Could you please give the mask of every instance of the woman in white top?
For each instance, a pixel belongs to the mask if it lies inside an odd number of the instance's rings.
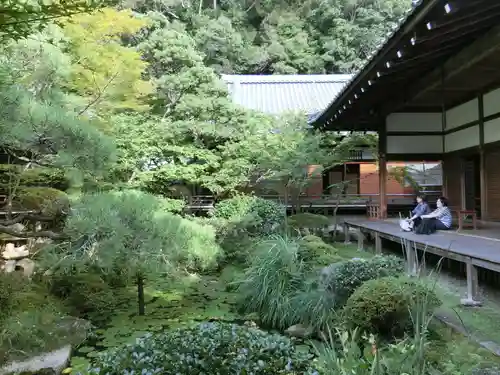
[[[433,233],[437,230],[450,230],[452,223],[452,215],[451,211],[448,206],[448,200],[444,197],[440,197],[437,201],[437,209],[430,213],[420,216],[422,221],[415,231],[418,234],[429,234]]]

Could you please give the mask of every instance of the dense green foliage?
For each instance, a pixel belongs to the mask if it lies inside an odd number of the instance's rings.
[[[349,297],[344,310],[346,321],[349,327],[359,327],[363,330],[392,337],[399,336],[413,328],[412,314],[415,314],[415,306],[424,306],[429,314],[441,303],[433,291],[429,289],[422,282],[404,278],[384,277],[378,279],[370,280],[362,285]]]
[[[403,272],[404,268],[403,260],[394,256],[376,256],[371,259],[354,259],[343,262],[333,269],[325,281],[326,288],[334,293],[339,304],[343,305],[354,292],[358,288],[366,281],[376,279],[387,276],[398,276]]]
[[[239,1],[124,0],[94,12],[87,12],[105,3],[92,1],[31,1],[0,4],[0,194],[5,196],[1,209],[7,211],[0,221],[1,240],[22,243],[24,237],[36,271],[30,278],[22,276],[17,261],[1,261],[0,286],[0,363],[86,340],[90,321],[95,326],[73,362],[76,372],[90,364],[93,373],[191,373],[320,374],[427,375],[431,360],[427,350],[429,330],[426,319],[412,319],[414,327],[408,327],[408,308],[415,311],[421,299],[429,299],[424,316],[436,305],[433,294],[416,282],[392,278],[402,272],[402,261],[393,257],[374,256],[322,240],[331,218],[300,212],[300,196],[326,168],[342,164],[359,144],[373,143],[373,137],[354,134],[348,137],[309,130],[303,113],[272,116],[247,110],[233,103],[219,77],[223,73],[252,74],[287,73],[340,73],[357,71],[411,5],[405,0]],[[303,329],[302,337],[325,339],[330,331],[335,338],[314,362],[307,346],[251,327],[256,325],[289,333],[292,325]],[[212,195],[217,203],[209,218],[191,217],[186,203],[198,195]],[[390,343],[367,355],[365,345],[376,347],[378,338],[369,334],[386,335]],[[368,341],[344,330],[357,326],[367,331]],[[263,194],[280,194],[282,203],[256,197]],[[446,363],[447,374],[461,374],[452,363]],[[400,332],[409,335],[403,342],[392,340]],[[154,330],[133,345],[121,345]],[[284,204],[295,213],[287,220]],[[76,363],[85,352],[87,362]],[[4,274],[7,264],[13,272]]]
[[[152,8],[152,3],[174,24],[180,24],[204,55],[203,62],[220,73],[253,74],[334,73],[358,70],[368,56],[386,36],[387,32],[397,25],[401,17],[410,9],[411,2],[403,0],[369,1],[353,1],[333,0],[323,1],[311,0],[299,2],[295,1],[218,1],[206,3],[178,1],[169,2],[161,1],[151,2],[143,0],[134,2],[135,9],[144,13]]]
[[[309,354],[297,351],[290,340],[279,335],[267,333],[259,329],[231,324],[213,322],[215,323],[203,323],[190,328],[183,328],[159,334],[148,335],[138,340],[135,344],[106,353],[98,359],[93,367],[89,372],[96,375],[102,374],[115,375],[126,373],[173,374],[229,373],[233,374],[252,373],[258,375],[309,373],[313,372]]]

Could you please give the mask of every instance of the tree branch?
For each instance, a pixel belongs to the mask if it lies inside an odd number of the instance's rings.
[[[6,226],[10,226],[21,222],[26,220],[27,221],[33,221],[48,222],[54,220],[54,218],[52,217],[45,216],[29,213],[24,213],[26,214],[21,214],[16,217],[12,219],[2,220],[0,220],[0,225]]]
[[[89,102],[78,114],[79,116],[86,112],[90,107],[98,102],[102,97],[104,93],[111,83],[117,76],[119,72],[118,69],[110,78],[106,83],[102,89],[102,91],[98,86],[97,88],[99,92],[94,99]]]
[[[0,233],[3,233],[11,235],[15,237],[24,238],[49,238],[54,240],[58,240],[68,238],[65,235],[51,231],[28,232],[23,232],[17,231],[9,227],[0,224]]]

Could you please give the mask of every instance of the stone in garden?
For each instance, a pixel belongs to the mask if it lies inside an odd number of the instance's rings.
[[[34,272],[35,266],[35,264],[31,259],[25,258],[18,261],[17,262],[16,267],[20,267],[23,271],[24,276],[29,278],[30,277],[31,277]]]
[[[5,273],[10,273],[15,271],[17,261],[13,260],[8,260],[3,264],[2,269],[3,269]]]
[[[54,241],[53,240],[49,238],[44,238],[40,237],[35,239],[32,238],[28,240],[28,248],[32,250],[33,251],[35,251],[41,248],[46,245],[50,244]]]
[[[13,243],[9,243],[5,246],[5,250],[2,253],[2,257],[7,260],[15,260],[24,258],[28,256],[29,256],[29,252],[26,247],[25,245],[16,248],[14,244]]]
[[[24,361],[14,361],[2,368],[0,368],[0,375],[15,374],[23,372],[31,372],[39,374],[60,374],[67,366],[69,362],[71,353],[71,346],[68,345],[61,348],[29,359]]]
[[[292,337],[303,338],[307,338],[311,336],[313,332],[313,330],[311,327],[307,327],[301,324],[297,324],[290,327],[286,330],[285,329],[285,334]]]
[[[332,275],[341,263],[333,263],[321,269],[320,276],[320,284],[322,287],[326,287],[329,285]]]
[[[24,225],[20,223],[16,223],[12,225],[8,227],[8,228],[17,232],[22,232],[26,229]]]

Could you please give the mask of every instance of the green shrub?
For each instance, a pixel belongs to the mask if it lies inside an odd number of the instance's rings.
[[[137,340],[135,344],[107,352],[100,356],[89,371],[91,375],[102,375],[143,374],[253,374],[257,375],[276,374],[307,374],[312,372],[310,355],[295,350],[294,346],[290,340],[282,336],[267,333],[258,329],[224,323],[203,323],[190,328],[183,328],[154,335],[149,334]]]
[[[404,260],[395,256],[376,256],[369,259],[360,259],[356,258],[339,263],[337,267],[333,268],[331,273],[327,277],[325,281],[328,290],[334,293],[338,304],[343,305],[356,289],[366,281],[387,276],[399,276],[404,270]]]
[[[369,280],[359,287],[349,298],[343,310],[344,319],[348,327],[357,327],[367,331],[393,337],[400,335],[412,328],[412,314],[416,307],[425,308],[430,314],[434,308],[440,305],[440,301],[433,291],[420,281],[406,278],[384,277],[379,279]]]
[[[49,281],[49,289],[50,293],[62,300],[69,309],[69,312],[74,316],[87,319],[95,323],[100,323],[108,319],[119,304],[116,291],[107,283],[101,275],[94,271],[88,272],[80,272],[64,273],[52,275]]]
[[[43,215],[54,217],[68,214],[70,203],[67,194],[62,191],[56,189],[45,187],[21,187],[16,193],[14,200],[14,205],[18,208],[32,210],[41,211]]]
[[[19,180],[19,186],[28,187],[48,187],[63,191],[66,191],[70,186],[70,182],[66,177],[64,170],[53,168],[42,168],[40,167],[24,170],[24,166],[20,166],[11,164],[0,164],[0,185],[6,187],[14,183]]]
[[[300,214],[291,215],[288,219],[288,225],[293,228],[298,229],[304,228],[313,229],[319,229],[330,226],[331,220],[327,216],[315,214],[307,213],[298,213]]]
[[[318,236],[312,235],[307,235],[303,237],[302,236],[302,241],[307,242],[324,242],[322,238]]]
[[[221,249],[216,240],[216,232],[214,227],[205,223],[182,218],[180,218],[179,235],[178,245],[183,245],[186,250],[180,254],[178,261],[184,264],[187,268],[195,271],[208,270],[212,270],[218,266],[217,261],[223,256]],[[181,242],[181,238],[185,239],[184,243]]]
[[[313,236],[305,236],[310,238],[307,239],[303,238],[300,242],[300,246],[301,250],[300,255],[303,260],[307,262],[315,262],[317,265],[320,260],[323,264],[330,257],[334,258],[337,253],[337,249],[331,245],[326,243],[321,239],[317,240],[313,240],[309,237],[319,237]]]
[[[212,213],[213,217],[225,219],[233,223],[238,222],[243,224],[242,228],[253,234],[269,234],[283,223],[286,214],[285,207],[278,203],[268,200],[253,196],[237,196],[217,203]]]
[[[9,360],[23,358],[47,350],[54,349],[62,344],[79,343],[85,338],[87,327],[83,330],[76,332],[71,330],[78,327],[63,322],[67,321],[66,311],[61,303],[47,292],[45,286],[29,280],[18,273],[0,274],[0,363],[4,363]]]
[[[181,199],[163,198],[162,201],[162,205],[160,209],[170,212],[175,213],[182,213],[186,205],[186,201],[185,201]]]
[[[258,313],[263,323],[267,326],[275,327],[279,329],[285,329],[294,323],[295,314],[291,302],[291,298],[304,287],[306,267],[299,257],[300,247],[298,242],[291,238],[277,236],[260,242],[252,255],[249,267],[245,271],[244,275],[237,288],[238,302],[242,311],[249,313]]]
[[[17,273],[11,273],[7,274],[3,272],[0,272],[0,326],[3,320],[7,318],[15,308],[17,306],[16,297],[22,291],[26,289],[26,285],[24,277]]]

